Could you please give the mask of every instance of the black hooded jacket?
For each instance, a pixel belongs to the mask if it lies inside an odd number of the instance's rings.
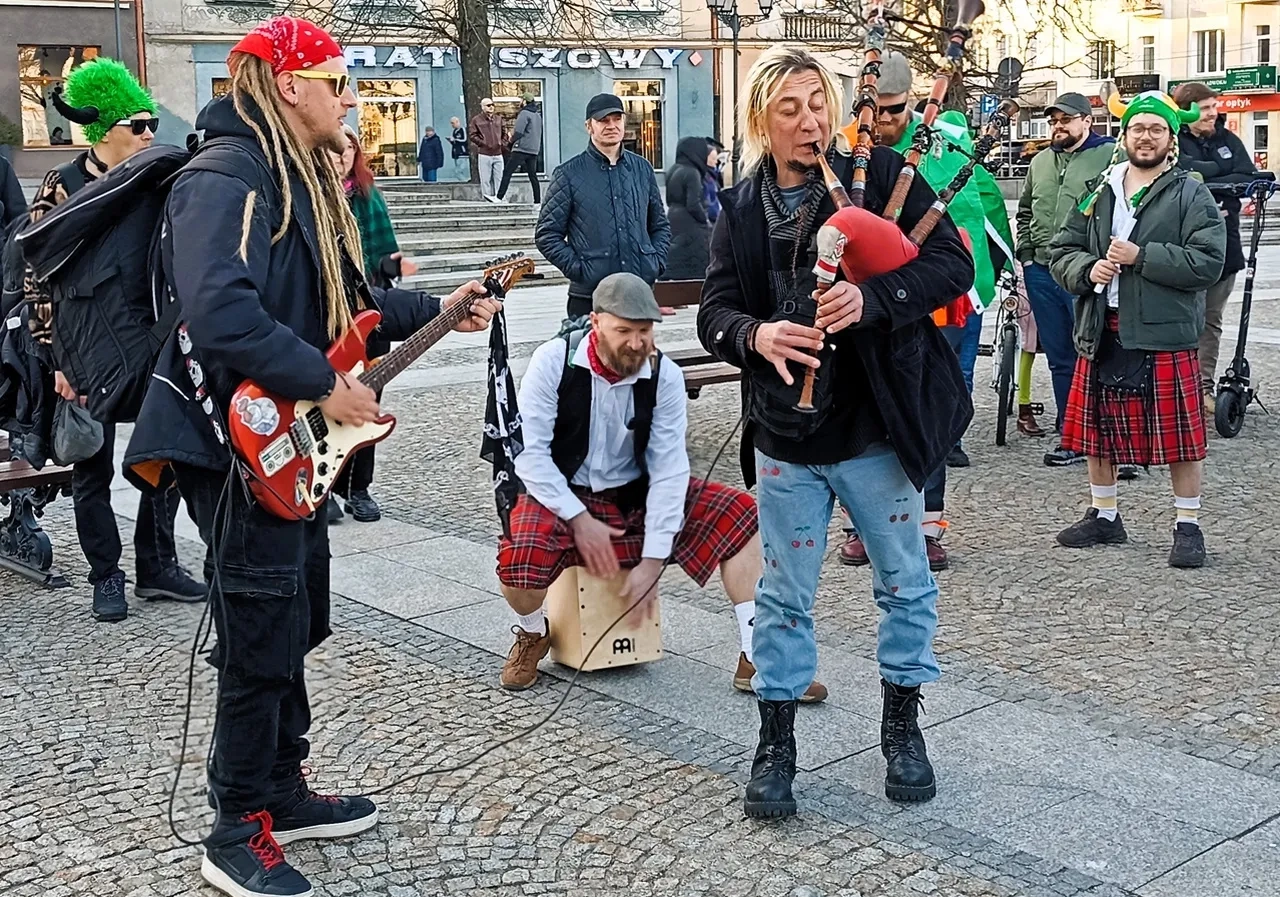
[[[704,187],[709,146],[704,137],[685,137],[678,143],[675,163],[667,173],[665,190],[672,235],[663,279],[703,279],[709,260],[710,227]]]
[[[1184,124],[1179,133],[1179,164],[1182,168],[1199,173],[1207,185],[1247,183],[1255,178],[1257,169],[1241,140],[1226,127],[1226,115],[1220,115],[1211,134],[1206,137],[1198,137]],[[1241,201],[1237,198],[1215,196],[1221,209],[1226,212],[1227,236],[1227,251],[1223,277],[1242,270],[1245,266],[1240,230]]]
[[[252,131],[236,113],[230,95],[214,100],[201,111],[196,123],[208,139],[228,136],[236,145],[225,150],[242,156],[239,177],[207,170],[189,170],[178,175],[165,206],[162,250],[165,278],[181,307],[179,319],[186,323],[193,349],[217,409],[225,417],[232,392],[250,377],[267,390],[289,400],[317,400],[332,391],[336,373],[323,353],[330,344],[314,212],[306,188],[297,173],[290,173],[293,202],[291,226],[277,243],[271,240],[283,220],[283,195]],[[149,462],[178,462],[219,471],[229,467],[228,448],[220,443],[206,414],[194,399],[193,383],[175,334],[162,349],[126,454],[126,469]],[[403,340],[440,312],[440,300],[421,292],[373,289],[373,296],[384,315],[378,333],[390,340]],[[349,265],[352,302],[358,272]]]

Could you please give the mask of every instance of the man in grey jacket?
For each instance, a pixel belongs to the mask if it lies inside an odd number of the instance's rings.
[[[623,149],[625,115],[621,100],[613,94],[599,94],[588,101],[585,125],[591,141],[585,151],[555,168],[535,231],[535,242],[541,254],[570,280],[567,315],[577,317],[590,313],[594,288],[606,276],[623,271],[635,274],[651,285],[663,273],[672,231],[651,164],[642,157]]]
[[[514,127],[512,148],[509,160],[504,169],[500,186],[496,196],[486,197],[495,202],[504,201],[513,173],[518,170],[526,171],[530,181],[534,207],[541,204],[541,192],[537,172],[537,161],[542,147],[543,133],[543,119],[532,94],[523,94],[522,105]]]

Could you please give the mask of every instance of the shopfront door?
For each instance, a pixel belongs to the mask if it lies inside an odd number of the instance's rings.
[[[662,80],[620,80],[614,82],[614,93],[621,98],[626,115],[625,129],[623,143],[625,149],[642,156],[651,163],[656,171],[664,168],[663,149],[663,111],[664,101]]]
[[[417,175],[417,150],[421,135],[417,125],[416,93],[417,81],[410,79],[362,79],[355,82],[359,101],[359,139],[370,168],[375,176],[407,177]]]
[[[545,172],[546,129],[545,108],[543,100],[544,84],[543,80],[495,80],[490,84],[496,112],[503,118],[506,131],[509,135],[513,132],[517,117],[522,107],[522,97],[526,94],[533,95],[538,112],[543,115],[544,137],[537,161],[537,170],[540,175]]]

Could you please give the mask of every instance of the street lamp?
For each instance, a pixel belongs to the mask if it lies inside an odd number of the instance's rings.
[[[737,99],[738,95],[739,57],[739,35],[742,28],[757,24],[769,18],[773,5],[773,0],[759,0],[760,15],[743,16],[739,14],[737,0],[706,0],[708,8],[721,24],[730,29],[732,37],[732,54],[733,66],[732,89],[732,140],[731,144],[732,178],[736,184],[739,160]]]

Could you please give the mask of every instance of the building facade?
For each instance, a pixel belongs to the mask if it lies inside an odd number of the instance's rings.
[[[117,57],[138,73],[137,26],[133,4],[123,1],[118,8],[120,49],[117,53],[117,7],[103,0],[8,0],[0,6],[0,33],[7,38],[0,50],[0,115],[15,126],[16,145],[5,148],[20,179],[40,179],[52,168],[67,161],[87,146],[80,127],[62,117],[50,101],[50,93],[76,65],[100,56]]]

